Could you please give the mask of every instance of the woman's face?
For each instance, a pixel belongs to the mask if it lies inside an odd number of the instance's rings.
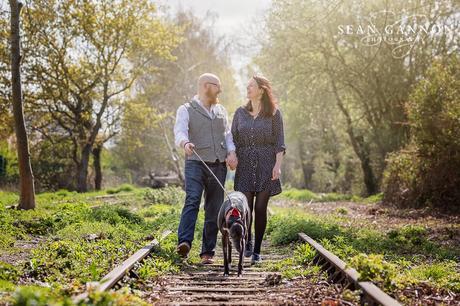
[[[263,91],[258,85],[254,78],[251,78],[248,83],[247,88],[247,98],[252,101],[259,100],[262,95]]]

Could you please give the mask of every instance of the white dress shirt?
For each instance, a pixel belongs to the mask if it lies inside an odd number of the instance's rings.
[[[189,116],[188,111],[185,105],[181,105],[178,109],[176,115],[176,119],[174,129],[175,141],[176,147],[181,147],[181,145],[189,140],[189,136],[188,132],[189,128]],[[231,132],[231,128],[228,122],[228,115],[229,114],[225,113],[225,140],[227,149],[227,153],[235,150],[235,146],[233,141],[233,137]],[[213,119],[215,115],[214,114],[215,104],[211,105],[210,110],[203,106],[203,105],[196,94],[192,99],[203,108],[211,119]]]

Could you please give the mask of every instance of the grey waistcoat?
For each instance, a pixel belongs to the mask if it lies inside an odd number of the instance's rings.
[[[225,139],[226,110],[218,103],[214,109],[215,116],[212,120],[206,112],[196,101],[192,100],[191,102],[185,104],[189,115],[189,141],[195,145],[195,150],[205,162],[225,161],[227,153]],[[195,154],[185,157],[190,160],[199,160],[197,156]]]

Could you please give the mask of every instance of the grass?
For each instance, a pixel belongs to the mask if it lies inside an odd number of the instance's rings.
[[[316,216],[305,212],[283,209],[279,209],[276,215],[269,219],[267,232],[274,244],[285,245],[298,241],[297,232],[303,232],[319,242],[327,249],[335,254],[360,273],[362,280],[371,280],[379,284],[390,292],[397,292],[397,290],[423,283],[440,290],[450,290],[460,294],[460,271],[457,263],[460,256],[460,247],[444,247],[429,238],[428,230],[422,226],[407,225],[384,233],[369,228],[341,227],[337,217]],[[304,253],[310,255],[308,248]],[[296,264],[292,261],[284,264]],[[305,259],[309,259],[308,255]]]
[[[89,281],[96,281],[144,245],[154,237],[160,237],[165,230],[176,230],[178,223],[183,192],[179,189],[173,188],[158,190],[136,188],[130,185],[123,185],[118,188],[82,194],[62,190],[52,193],[44,193],[37,195],[37,206],[35,210],[23,211],[5,208],[9,205],[14,205],[17,200],[17,195],[0,191],[0,254],[13,259],[25,252],[27,259],[8,263],[0,260],[0,301],[16,305],[73,305],[69,296],[82,292]],[[144,262],[139,268],[142,279],[153,279],[165,273],[176,273],[179,268],[179,260],[174,252],[177,236],[173,234],[162,241],[160,251]],[[131,293],[121,291],[114,293],[91,293],[87,301],[87,305],[142,305],[141,301]],[[40,241],[28,251],[16,246],[16,242],[30,243],[33,239]],[[109,194],[114,195],[117,205],[104,205],[104,196]],[[15,286],[19,280],[26,285]],[[130,195],[117,198],[120,193]]]
[[[354,195],[343,194],[333,193],[316,193],[307,189],[286,188],[280,196],[280,197],[298,201],[310,202],[330,202],[351,201],[365,204],[369,204],[379,202],[383,200],[383,194],[381,193],[364,198]]]
[[[38,306],[61,305],[75,305],[69,296],[63,295],[59,292],[57,292],[50,288],[38,286],[26,286],[20,288],[14,293],[12,305],[31,305]],[[140,306],[149,305],[134,295],[129,293],[128,288],[124,288],[116,292],[90,292],[88,298],[83,302],[78,303],[77,305],[113,305],[128,306],[138,305]]]
[[[109,194],[116,194],[122,192],[130,192],[135,190],[135,187],[129,184],[124,184],[116,188],[109,189],[106,191],[108,195]]]
[[[165,274],[178,272],[181,264],[175,250],[177,239],[177,231],[184,194],[180,188],[168,188],[156,190],[136,188],[128,185],[110,190],[80,194],[64,190],[37,195],[37,209],[29,211],[18,211],[4,207],[17,203],[17,194],[0,191],[0,254],[14,257],[25,250],[15,246],[18,241],[26,242],[39,238],[39,242],[29,253],[26,260],[9,263],[0,261],[0,301],[16,305],[73,305],[69,297],[83,290],[86,282],[98,280],[112,268],[154,237],[160,237],[167,228],[174,232],[161,241],[161,249],[153,256],[144,261],[137,271],[142,281],[151,280]],[[275,263],[267,263],[265,268],[274,271],[280,271],[284,278],[307,277],[320,280],[325,277],[317,267],[309,264],[315,253],[307,244],[292,244],[298,241],[297,232],[304,232],[341,258],[361,274],[361,279],[374,281],[390,292],[397,294],[399,289],[422,284],[441,290],[451,290],[456,293],[460,293],[459,247],[446,247],[430,239],[429,230],[422,226],[409,225],[383,232],[367,228],[345,227],[341,225],[348,214],[347,209],[339,207],[332,216],[319,216],[306,213],[302,210],[275,208],[276,214],[270,217],[266,233],[274,244],[283,246],[280,251],[295,248],[294,256]],[[143,305],[141,301],[133,294],[122,290],[114,293],[91,294],[86,303],[90,305]],[[350,200],[349,196],[331,194],[319,195],[306,190],[289,189],[281,196],[301,201]],[[204,217],[202,208],[199,214],[189,263],[199,262],[200,243]],[[101,196],[112,194],[115,200],[122,200],[120,204],[107,206]],[[379,200],[380,194],[367,199],[360,199],[364,204]],[[19,280],[30,282],[26,285],[16,286]],[[130,194],[126,198],[120,194]]]
[[[308,244],[304,243],[293,243],[288,246],[284,249],[287,251],[295,250],[294,251],[292,256],[276,262],[269,262],[268,264],[262,263],[267,271],[276,272],[280,272],[283,278],[290,280],[294,278],[303,277],[308,277],[313,282],[318,282],[327,280],[327,274],[324,273],[319,266],[313,265],[311,263],[317,252]]]

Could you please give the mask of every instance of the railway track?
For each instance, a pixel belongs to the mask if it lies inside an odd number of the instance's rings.
[[[176,275],[170,275],[150,284],[144,283],[138,288],[142,292],[142,298],[155,305],[307,305],[357,305],[343,300],[341,294],[343,289],[358,290],[360,294],[360,305],[377,305],[392,306],[400,304],[370,282],[359,282],[357,271],[346,267],[344,262],[305,234],[299,232],[299,237],[303,242],[308,243],[316,250],[317,254],[313,262],[327,272],[328,280],[319,280],[314,278],[304,277],[291,280],[285,280],[281,277],[281,273],[269,269],[277,264],[293,255],[279,252],[282,251],[264,241],[263,248],[263,264],[251,266],[248,259],[245,260],[243,276],[239,278],[236,274],[237,255],[233,252],[233,263],[229,277],[223,277],[222,256],[222,251],[220,247],[216,248],[216,263],[211,265],[191,264],[184,264],[181,273]],[[102,291],[120,287],[120,282],[129,275],[128,279],[136,278],[135,268],[144,259],[159,248],[159,242],[154,240],[105,276],[100,282],[90,284],[91,290]],[[87,296],[85,292],[73,300],[82,300]]]

